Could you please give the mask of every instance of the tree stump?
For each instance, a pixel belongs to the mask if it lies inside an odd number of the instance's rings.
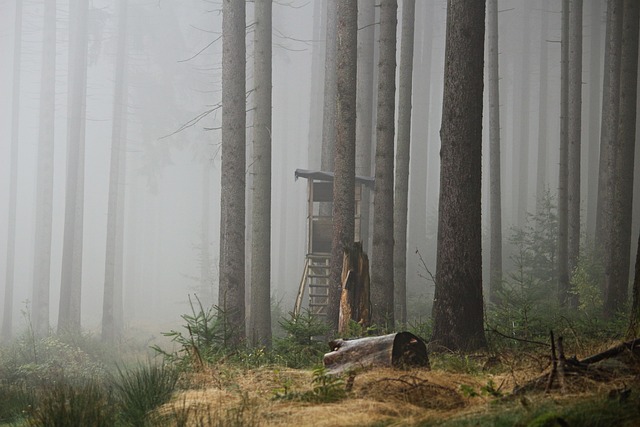
[[[397,333],[374,337],[368,337],[350,340],[338,339],[330,342],[329,345],[332,351],[324,355],[323,364],[331,374],[335,374],[350,370],[375,366],[409,367],[409,366],[430,367],[425,343],[422,339],[408,332]]]
[[[338,329],[339,334],[348,333],[350,320],[353,320],[364,328],[370,325],[370,287],[369,264],[367,255],[363,252],[361,242],[356,242],[349,248],[345,248],[343,258],[343,266],[341,278],[342,288]]]

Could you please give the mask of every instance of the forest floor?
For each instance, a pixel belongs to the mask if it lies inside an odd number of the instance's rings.
[[[640,353],[628,351],[590,366],[599,375],[567,373],[562,391],[557,380],[549,390],[544,381],[523,393],[512,394],[513,390],[551,372],[551,358],[548,351],[504,352],[497,354],[460,355],[456,354],[436,355],[431,356],[432,369],[410,369],[374,368],[358,373],[350,380],[346,378],[337,381],[320,371],[300,370],[271,366],[248,369],[224,363],[203,368],[184,377],[186,388],[155,412],[157,417],[169,425],[306,426],[346,426],[515,425],[529,426],[640,425]],[[589,354],[579,354],[578,359],[604,350],[615,343],[606,343],[600,348],[591,348]]]

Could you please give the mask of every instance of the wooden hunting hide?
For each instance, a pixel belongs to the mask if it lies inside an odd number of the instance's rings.
[[[323,364],[332,375],[345,371],[375,366],[409,367],[409,366],[430,367],[425,343],[422,339],[408,332],[401,332],[392,334],[348,340],[338,339],[330,342],[329,345],[332,351],[324,355]]]
[[[363,252],[361,242],[355,242],[352,247],[344,249],[343,262],[343,266],[341,278],[342,289],[340,305],[338,332],[343,334],[348,332],[350,320],[354,321],[364,328],[368,327],[370,323],[370,287],[369,264],[367,255]]]

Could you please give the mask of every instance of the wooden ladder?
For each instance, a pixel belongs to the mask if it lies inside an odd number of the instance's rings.
[[[330,259],[330,254],[308,254],[305,261],[305,265],[294,309],[294,315],[299,315],[301,312],[302,300],[305,292],[308,288],[309,302],[309,312],[314,316],[322,320],[326,319],[329,299],[328,295],[329,291]]]

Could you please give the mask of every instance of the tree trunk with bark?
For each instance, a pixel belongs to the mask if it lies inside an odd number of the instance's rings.
[[[343,250],[353,244],[355,228],[355,150],[356,127],[357,29],[357,0],[338,1],[337,48],[337,65],[336,120],[335,169],[333,188],[333,226],[329,294],[329,305],[327,309],[328,321],[334,331],[338,328],[342,283],[341,279]]]
[[[483,78],[485,20],[485,2],[477,0],[448,0],[445,58],[445,71],[441,141],[441,177],[438,230],[436,285],[433,313],[434,324],[432,341],[449,349],[474,350],[485,346],[482,286],[481,225],[481,162],[482,140]]]
[[[245,1],[223,1],[223,8],[222,106],[221,193],[220,254],[218,305],[222,308],[226,317],[225,322],[235,329],[233,344],[243,343],[245,336],[245,219],[246,121],[245,20]]]
[[[615,165],[615,190],[613,196],[613,210],[611,243],[611,256],[606,259],[612,263],[606,267],[610,272],[608,286],[607,298],[605,302],[605,314],[611,316],[623,307],[628,298],[631,236],[632,207],[636,126],[637,79],[638,71],[638,44],[639,6],[637,1],[631,0],[624,0],[622,35],[620,90],[620,103]]]
[[[406,306],[407,270],[407,251],[408,187],[409,178],[411,135],[413,62],[415,0],[407,0],[403,2],[402,13],[402,25],[399,77],[398,128],[396,158],[396,173],[394,201],[394,253],[393,257],[395,317],[401,324],[406,324],[407,320]]]
[[[255,107],[253,125],[253,189],[252,193],[253,201],[252,223],[251,290],[251,327],[250,338],[253,346],[271,347],[271,313],[270,308],[271,286],[271,155],[272,71],[272,0],[256,0],[255,5],[254,77],[255,91]]]
[[[565,306],[568,302],[570,281],[569,262],[569,242],[568,238],[569,228],[569,207],[568,203],[569,181],[568,161],[569,151],[569,69],[569,0],[562,0],[561,72],[561,84],[560,151],[558,197],[558,222],[559,226],[558,235],[558,296],[560,304]]]
[[[611,285],[612,281],[612,250],[613,208],[615,188],[615,163],[620,107],[620,92],[623,6],[622,0],[609,0],[607,4],[607,18],[605,56],[605,67],[603,81],[602,119],[598,184],[598,199],[596,217],[596,239],[598,243],[599,255],[604,265],[604,275],[602,286],[604,297],[604,309],[605,313],[615,306],[614,302],[617,298]]]
[[[371,282],[372,319],[374,324],[383,329],[392,329],[394,325],[394,286],[393,259],[394,251],[393,230],[394,224],[393,217],[394,145],[395,93],[397,0],[382,0],[380,7],[380,54],[378,78],[378,99],[375,167],[374,216]]]
[[[583,0],[571,0],[569,16],[569,83],[568,132],[568,189],[567,193],[568,199],[568,266],[570,281],[578,262],[580,249],[580,228],[581,220],[580,216],[581,194],[580,186],[581,140],[582,80],[582,42]],[[577,308],[577,296],[572,293],[569,299],[570,304],[573,308]]]
[[[500,125],[499,76],[498,11],[498,0],[487,0],[488,60],[488,79],[489,113],[490,199],[490,228],[491,232],[490,247],[490,301],[494,303],[498,302],[498,293],[502,284],[502,211],[501,202]]]
[[[336,74],[337,70],[337,28],[338,14],[337,9],[340,2],[337,0],[327,0],[327,18],[325,44],[325,59],[324,92],[323,123],[322,132],[321,170],[325,171],[333,171],[334,167],[335,153],[336,127],[336,114],[337,78]]]

